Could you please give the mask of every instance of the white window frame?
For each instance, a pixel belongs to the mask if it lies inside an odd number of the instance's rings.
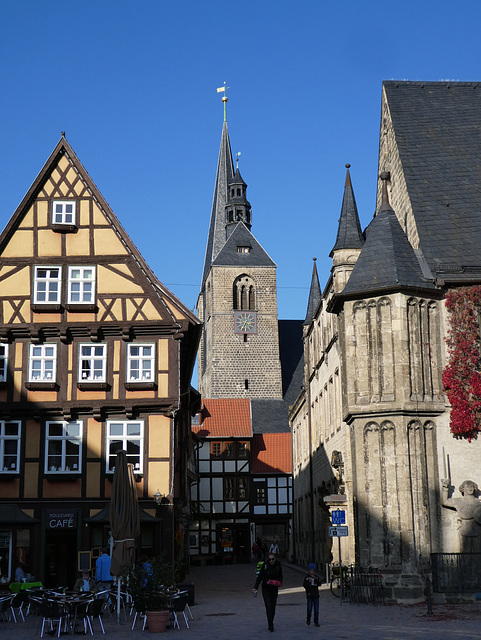
[[[0,473],[4,474],[19,473],[20,459],[21,429],[21,421],[2,420],[0,423]],[[16,453],[5,453],[5,446],[7,441],[9,442],[16,441]],[[10,467],[6,468],[5,457],[15,456],[16,459],[14,468]],[[7,425],[16,425],[17,429],[17,434],[6,434],[6,430]]]
[[[145,343],[141,344],[137,343],[131,343],[127,345],[127,382],[134,383],[154,382],[155,364],[155,343]],[[135,348],[139,350],[138,355],[133,355],[132,352]],[[145,352],[150,348],[150,356]],[[139,377],[134,377],[137,372]]]
[[[143,468],[144,432],[144,420],[112,420],[107,422],[106,437],[106,473],[113,473],[117,451],[121,449],[126,451],[127,462],[134,464],[134,474],[143,474]],[[138,455],[129,451],[129,443],[138,443],[139,449]],[[133,433],[129,433],[129,429],[134,428],[138,426],[138,434]],[[118,433],[112,434],[113,428]],[[117,446],[120,442],[121,447]]]
[[[34,283],[33,300],[34,304],[60,304],[61,300],[61,286],[62,270],[60,266],[48,265],[36,265],[34,268]],[[57,283],[57,290],[55,299],[49,299],[51,293],[54,293],[55,290],[51,288],[53,283]],[[39,270],[46,271],[46,275],[44,278],[40,278],[38,274]],[[45,291],[39,291],[39,284],[45,283]],[[57,270],[57,275],[51,275],[53,270]],[[44,295],[45,299],[38,299]]]
[[[8,353],[9,345],[5,343],[0,343],[0,382],[4,382],[7,380],[8,364]]]
[[[76,225],[76,201],[72,200],[54,200],[52,203],[52,224],[57,225]],[[67,211],[67,207],[72,207],[72,211]],[[71,216],[71,220],[68,219],[68,216]],[[58,215],[59,219],[56,219]]]
[[[53,383],[56,382],[57,362],[57,344],[53,343],[46,343],[41,345],[33,344],[29,344],[29,382],[49,382]],[[40,375],[34,378],[34,370],[33,366],[34,362],[40,362]]]
[[[96,297],[96,266],[68,266],[68,287],[67,300],[68,304],[94,304]],[[79,285],[78,291],[73,292],[73,285]],[[79,272],[80,277],[73,277],[74,272]],[[87,272],[91,274],[91,278],[86,276]],[[79,299],[73,300],[72,298],[78,296]],[[91,289],[89,291],[89,285],[91,285]]]
[[[82,466],[82,451],[83,423],[80,419],[75,421],[47,421],[45,428],[45,473],[80,474]],[[62,435],[52,435],[49,433],[50,425],[60,426],[62,429]],[[78,455],[70,454],[67,450],[69,444],[78,444]],[[52,453],[49,446],[55,443],[60,443],[60,453]],[[60,458],[60,465],[53,465],[49,464],[52,457]],[[69,429],[70,425],[76,425],[78,428],[78,433],[69,433]],[[72,463],[72,467],[67,463],[71,457],[76,457],[77,461]]]
[[[88,343],[79,345],[79,362],[78,381],[81,383],[99,383],[106,382],[107,356],[107,344],[96,344]],[[83,366],[85,363],[89,363],[89,368]],[[101,368],[97,367],[99,362],[101,363]],[[101,373],[97,373],[100,369]]]

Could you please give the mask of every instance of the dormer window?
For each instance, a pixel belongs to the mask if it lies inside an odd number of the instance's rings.
[[[70,231],[75,229],[76,225],[76,201],[72,200],[54,200],[52,203],[52,224],[55,230],[64,231]]]
[[[243,253],[247,254],[250,253],[251,249],[251,247],[249,246],[237,246],[237,252],[239,253]]]

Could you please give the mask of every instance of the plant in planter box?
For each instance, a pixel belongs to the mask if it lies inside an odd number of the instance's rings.
[[[168,605],[171,596],[168,591],[169,587],[175,583],[178,577],[175,570],[171,562],[167,562],[164,556],[159,556],[149,559],[143,558],[143,562],[132,569],[129,574],[129,590],[134,602],[137,612],[146,614],[149,631],[164,630],[169,616]],[[156,629],[156,624],[151,613],[163,612],[165,620],[163,623],[163,629]]]

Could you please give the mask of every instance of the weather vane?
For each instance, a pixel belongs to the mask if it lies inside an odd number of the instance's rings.
[[[231,87],[226,87],[226,82],[224,82],[224,86],[219,88],[217,88],[217,93],[223,93],[222,101],[224,104],[224,123],[226,120],[226,105],[228,101],[228,96],[227,98],[226,90]]]
[[[239,158],[241,154],[242,153],[238,151],[236,154],[236,168],[238,171],[239,159]]]

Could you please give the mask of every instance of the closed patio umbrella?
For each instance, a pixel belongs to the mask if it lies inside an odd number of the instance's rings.
[[[133,471],[133,465],[127,464],[126,451],[118,450],[114,473],[110,509],[110,523],[113,540],[113,546],[111,562],[111,574],[118,577],[117,584],[118,588],[117,595],[117,623],[120,624],[120,590],[121,576],[126,576],[135,561],[135,541],[140,535],[140,522],[137,492]]]

